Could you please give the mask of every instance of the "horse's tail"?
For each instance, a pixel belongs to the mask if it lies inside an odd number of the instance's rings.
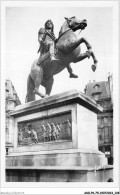
[[[31,77],[30,73],[27,80],[27,93],[25,101],[26,103],[32,101],[36,100],[35,99],[35,93],[33,92],[35,88],[35,84],[32,78]]]

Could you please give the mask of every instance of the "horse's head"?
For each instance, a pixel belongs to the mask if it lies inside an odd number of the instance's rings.
[[[74,15],[74,17],[68,18],[65,17],[65,21],[66,20],[60,30],[59,35],[59,36],[65,32],[70,29],[73,31],[80,30],[78,29],[84,30],[87,25],[87,20],[86,19],[82,20],[78,20]]]
[[[84,30],[87,25],[87,20],[86,19],[82,20],[78,20],[74,15],[74,17],[68,18],[65,17],[68,27],[74,31],[78,30],[79,29]]]

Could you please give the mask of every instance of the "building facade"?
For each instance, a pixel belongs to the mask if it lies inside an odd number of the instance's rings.
[[[112,76],[109,75],[108,77],[108,81],[95,82],[89,82],[86,87],[85,89],[85,93],[96,101],[99,105],[103,107],[103,112],[98,114],[97,118],[98,120],[98,136],[99,150],[105,153],[105,154],[108,159],[108,164],[113,164],[113,87]]]
[[[13,144],[13,140],[12,119],[9,115],[9,112],[13,110],[14,110],[14,109],[16,106],[21,104],[21,103],[17,94],[12,83],[9,79],[6,79],[5,84],[5,112],[6,118],[5,129],[6,133],[5,131],[6,139],[5,137],[6,154],[7,154],[12,150]]]

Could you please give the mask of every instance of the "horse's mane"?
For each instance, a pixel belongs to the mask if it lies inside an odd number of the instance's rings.
[[[62,26],[59,32],[59,38],[62,34],[63,33],[68,29],[65,28],[68,28],[69,30],[68,23],[67,22],[68,18],[66,18],[65,17],[65,21]],[[76,17],[74,16],[72,17],[69,18],[70,19],[72,19]]]
[[[65,21],[62,26],[59,32],[59,36],[58,39],[60,37],[65,30],[66,26],[67,26],[67,22]]]

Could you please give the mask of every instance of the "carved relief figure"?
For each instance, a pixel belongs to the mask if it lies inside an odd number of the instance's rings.
[[[31,124],[27,124],[28,130],[27,131],[30,137],[32,142],[37,143],[38,143],[38,141],[37,132],[33,129]]]

